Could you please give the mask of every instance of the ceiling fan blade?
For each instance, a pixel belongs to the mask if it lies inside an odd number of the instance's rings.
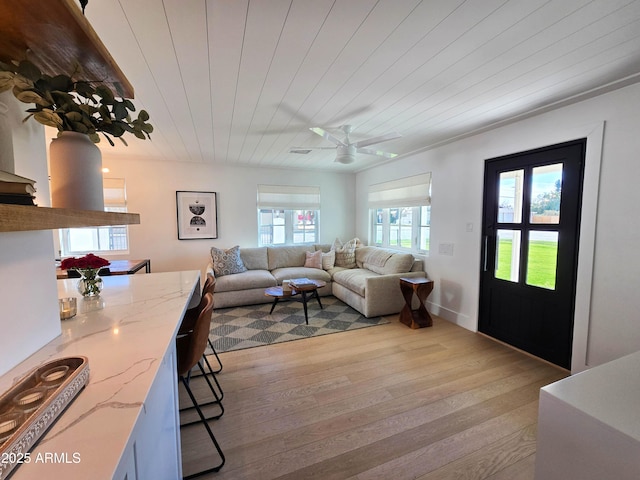
[[[384,135],[379,136],[366,139],[356,142],[355,145],[357,148],[364,147],[375,144],[380,143],[398,138],[400,138],[402,135],[396,132],[392,132]]]
[[[386,152],[379,150],[370,149],[364,148],[357,148],[357,153],[362,153],[379,156],[387,158],[394,158],[398,156],[398,154],[394,153]]]
[[[319,127],[311,127],[310,130],[328,140],[336,145],[340,145],[344,146],[346,144],[325,130]]]
[[[337,148],[335,147],[292,147],[289,149],[289,153],[292,153],[307,154],[311,152],[311,150],[334,150]]]
[[[331,125],[341,125],[345,122],[353,122],[353,120],[367,112],[373,110],[373,105],[369,104],[361,107],[358,107],[350,111],[344,113],[338,116],[331,119]],[[324,125],[329,125],[328,123]],[[340,128],[339,126],[335,128]]]

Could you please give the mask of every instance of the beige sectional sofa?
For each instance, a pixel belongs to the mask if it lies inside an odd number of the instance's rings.
[[[283,280],[303,277],[325,281],[328,285],[318,290],[321,296],[332,294],[367,317],[398,313],[402,308],[404,301],[399,286],[399,277],[420,277],[425,276],[422,260],[415,259],[413,255],[375,247],[363,246],[355,249],[355,264],[353,268],[331,265],[330,261],[325,262],[325,268],[313,268],[304,266],[307,259],[307,252],[315,252],[319,250],[326,253],[327,261],[331,256],[331,245],[317,245],[238,248],[240,260],[231,270],[239,273],[228,273],[220,264],[210,260],[206,271],[216,276],[215,299],[215,308],[220,308],[272,302],[273,298],[264,295],[265,288],[281,285]],[[221,252],[217,248],[211,251]]]

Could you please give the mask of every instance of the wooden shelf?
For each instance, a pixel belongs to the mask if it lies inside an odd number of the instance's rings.
[[[77,64],[81,65],[86,80],[99,80],[111,86],[119,84],[126,98],[133,98],[134,94],[133,88],[89,23],[75,0],[1,0],[0,5],[0,59],[4,61],[28,59],[38,66],[43,72],[52,75],[73,73]]]
[[[80,210],[5,204],[0,204],[0,232],[26,231],[95,226],[120,225],[140,224],[140,215],[135,213],[124,213]]]

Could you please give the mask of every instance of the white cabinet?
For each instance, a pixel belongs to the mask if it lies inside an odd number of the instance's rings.
[[[139,480],[172,479],[182,478],[179,418],[177,410],[178,405],[175,354],[175,342],[171,347],[164,359],[153,384],[134,434],[137,439],[136,444],[136,468]]]
[[[637,480],[640,476],[640,351],[569,377],[542,388],[540,396],[535,473],[535,480],[565,480],[569,479],[592,480],[614,479],[619,480]]]
[[[163,359],[159,370],[149,392],[113,478],[117,480],[172,480],[182,478],[180,438],[176,373],[175,344],[173,344]]]

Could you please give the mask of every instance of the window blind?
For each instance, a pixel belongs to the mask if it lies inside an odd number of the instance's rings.
[[[372,185],[369,187],[368,202],[370,208],[404,207],[423,206],[430,205],[430,195],[431,173],[427,173]]]
[[[294,209],[311,210],[320,210],[320,187],[316,186],[299,186],[277,185],[258,185],[257,198],[258,209],[281,209],[290,210]]]
[[[104,200],[105,208],[112,208],[117,207],[122,208],[126,207],[126,201],[125,178],[103,178],[103,184]]]

